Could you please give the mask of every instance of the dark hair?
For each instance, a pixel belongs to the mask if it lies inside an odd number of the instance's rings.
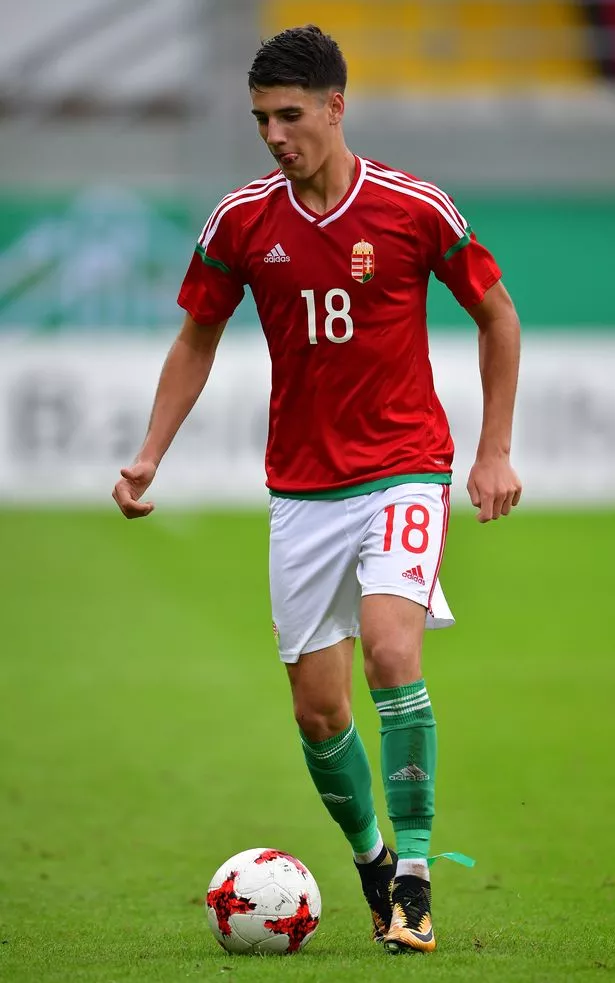
[[[248,75],[250,89],[274,86],[299,86],[305,89],[323,89],[334,88],[344,93],[347,80],[347,65],[337,42],[313,24],[287,29],[262,42]]]

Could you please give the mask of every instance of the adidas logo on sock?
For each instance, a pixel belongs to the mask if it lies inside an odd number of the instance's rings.
[[[322,800],[334,804],[342,804],[351,800],[353,796],[340,796],[333,793],[322,793],[321,796]]]
[[[411,580],[421,585],[425,586],[425,581],[423,575],[422,569],[420,565],[419,565],[406,571],[402,574],[403,577]]]
[[[285,252],[280,243],[278,243],[270,250],[264,258],[264,262],[269,263],[287,263],[291,261],[289,256]]]
[[[429,775],[423,771],[420,767],[412,763],[411,763],[392,774],[388,776],[390,781],[426,781],[429,779]]]

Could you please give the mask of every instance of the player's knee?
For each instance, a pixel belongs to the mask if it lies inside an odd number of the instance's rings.
[[[368,646],[364,646],[365,671],[371,689],[388,688],[408,684],[421,678],[421,648],[419,644],[413,645],[408,639],[402,638],[394,640],[384,638],[375,641]]]
[[[342,732],[349,725],[351,718],[351,709],[345,700],[337,702],[323,701],[321,705],[316,705],[296,699],[294,709],[296,721],[301,730],[310,741],[317,742],[326,740]]]

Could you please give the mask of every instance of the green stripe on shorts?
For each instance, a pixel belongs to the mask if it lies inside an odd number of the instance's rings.
[[[429,483],[447,485],[451,484],[451,472],[445,473],[431,473],[396,475],[357,484],[341,488],[336,488],[314,492],[289,493],[270,489],[270,496],[275,497],[302,500],[339,500],[363,495],[408,483]]]

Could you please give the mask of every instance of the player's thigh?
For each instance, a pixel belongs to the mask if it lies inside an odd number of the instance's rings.
[[[361,633],[366,659],[366,670],[373,679],[379,672],[388,679],[400,677],[396,682],[389,681],[386,685],[397,685],[419,678],[423,631],[426,626],[452,624],[453,620],[438,582],[438,576],[444,551],[449,513],[449,487],[440,485],[409,483],[383,491],[373,501],[361,545],[358,574],[362,592]]]
[[[358,614],[360,591],[356,573],[356,561],[360,537],[358,532],[354,544],[349,533],[345,501],[315,501],[274,498],[270,507],[270,584],[273,620],[278,637],[280,658],[287,664],[296,663],[302,655],[329,648],[346,638],[358,636]]]
[[[445,547],[449,513],[449,486],[425,483],[417,484],[409,483],[382,491],[373,503],[362,539],[359,557],[358,576],[363,597],[383,593],[408,598],[420,604],[428,611],[434,595]]]
[[[323,741],[345,729],[351,721],[351,697],[354,638],[346,638],[332,646],[302,655],[296,663],[286,665],[292,692],[295,717],[304,734],[312,741]]]

